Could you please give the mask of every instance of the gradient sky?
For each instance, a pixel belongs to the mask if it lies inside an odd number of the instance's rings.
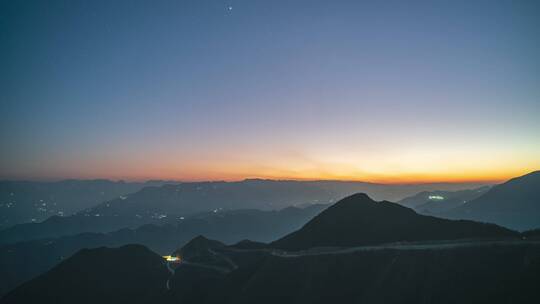
[[[254,0],[238,1],[0,1],[0,136],[1,142],[0,179],[114,178],[131,179],[236,180],[244,177],[365,180],[383,182],[403,182],[501,180],[540,168],[540,5],[538,1],[258,1]]]

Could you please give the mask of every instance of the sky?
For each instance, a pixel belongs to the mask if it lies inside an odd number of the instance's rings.
[[[237,180],[245,178],[304,179],[338,179],[396,183],[471,181],[498,181],[540,169],[540,4],[536,1],[235,1],[205,0],[190,1],[0,1],[0,179],[108,178],[113,179]]]

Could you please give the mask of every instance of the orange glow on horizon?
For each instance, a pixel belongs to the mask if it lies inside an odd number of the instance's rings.
[[[159,180],[166,180],[188,182],[217,181],[235,182],[250,179],[288,180],[305,181],[339,181],[364,182],[382,184],[416,184],[439,183],[481,183],[492,184],[501,183],[513,178],[538,170],[539,169],[527,169],[485,173],[481,172],[463,173],[431,174],[427,173],[379,174],[352,175],[342,174],[307,172],[299,172],[296,174],[281,174],[283,171],[257,173],[227,172],[185,172],[182,174],[168,170],[158,170],[146,173],[140,171],[134,172],[136,174],[85,174],[77,176],[61,177],[63,178],[72,178],[91,179],[100,178],[117,180],[136,181]]]
[[[519,152],[513,151],[482,149],[466,151],[456,148],[448,147],[432,148],[386,149],[382,151],[371,151],[358,148],[349,150],[320,149],[314,149],[302,151],[253,149],[237,147],[235,151],[208,149],[201,153],[189,153],[171,150],[152,151],[153,153],[133,153],[126,157],[89,158],[83,163],[76,161],[70,162],[63,159],[48,163],[49,167],[35,174],[32,167],[18,175],[14,172],[10,175],[20,179],[92,179],[99,178],[136,181],[153,180],[196,181],[238,181],[251,178],[282,180],[301,180],[305,181],[324,180],[356,181],[387,184],[458,183],[499,183],[540,169],[540,162],[534,149]]]

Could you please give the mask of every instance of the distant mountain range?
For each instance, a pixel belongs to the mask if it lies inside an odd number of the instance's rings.
[[[146,187],[134,193],[121,195],[116,193],[109,199],[100,200],[98,204],[78,212],[69,217],[56,216],[40,223],[20,224],[0,232],[0,244],[76,234],[86,232],[109,232],[123,228],[134,228],[147,223],[162,224],[174,222],[180,218],[203,212],[244,209],[277,210],[285,207],[334,202],[352,193],[365,192],[378,199],[401,198],[421,191],[439,188],[453,190],[477,186],[473,184],[434,184],[412,185],[388,185],[357,182],[325,181],[281,181],[252,179],[236,182],[206,182],[171,184]]]
[[[208,182],[169,184],[163,180],[144,183],[111,182],[106,180],[84,181],[71,180],[53,183],[21,182],[0,182],[0,244],[87,232],[109,232],[125,227],[132,228],[149,223],[162,224],[197,213],[218,210],[250,209],[273,210],[289,206],[319,203],[330,203],[350,194],[360,192],[366,193],[376,200],[391,200],[402,199],[398,203],[414,209],[419,213],[451,218],[472,219],[500,224],[515,229],[522,230],[540,227],[538,208],[539,194],[534,190],[539,183],[539,170],[490,189],[488,187],[474,188],[477,184],[388,185],[357,182],[325,181],[296,181],[246,180],[238,182]],[[1,230],[18,222],[36,222],[13,226],[10,231]],[[50,216],[51,220],[40,222]]]
[[[526,175],[514,178],[502,184],[494,186],[484,194],[479,197],[453,209],[438,214],[439,216],[456,219],[469,219],[478,221],[494,223],[517,230],[526,230],[540,228],[540,171],[536,171]]]
[[[311,220],[299,230],[288,235],[270,244],[270,247],[291,250],[303,250],[315,247],[349,247],[383,243],[434,240],[445,240],[475,238],[508,237],[516,237],[516,233],[507,229],[491,224],[485,224],[468,221],[454,221],[421,215],[408,208],[387,201],[375,202],[365,194],[355,194],[340,201],[325,210]]]
[[[409,208],[413,209],[419,213],[429,215],[444,212],[457,207],[479,197],[485,193],[490,189],[490,186],[484,186],[479,188],[454,191],[424,191],[410,197],[408,197],[397,202],[399,204]]]
[[[466,219],[497,224],[515,230],[522,231],[540,228],[540,170],[518,177],[514,178],[504,183],[490,187],[483,187],[475,189],[454,191],[425,191],[398,201],[398,204],[414,209],[417,213],[452,219]]]
[[[166,224],[169,220],[153,219],[143,219],[136,217],[120,217],[106,216],[100,217],[94,216],[74,215],[65,217],[53,216],[40,223],[32,223],[20,224],[0,231],[0,246],[12,243],[36,240],[46,238],[53,238],[71,235],[88,232],[99,233],[105,233],[124,228],[135,228],[145,224]]]
[[[67,216],[98,204],[139,190],[145,187],[163,185],[166,181],[150,181],[144,183],[102,180],[66,180],[57,182],[6,181],[0,181],[0,230],[21,223],[40,222],[51,216]]]
[[[327,181],[285,181],[252,179],[238,182],[214,182],[184,183],[176,185],[166,185],[159,187],[149,187],[131,195],[105,202],[93,208],[83,211],[84,214],[106,216],[129,216],[150,217],[187,215],[199,212],[218,210],[251,209],[272,210],[293,206],[317,203],[327,203],[334,202],[348,195],[359,192],[365,192],[377,198],[392,198],[401,197],[417,192],[421,189],[429,189],[437,186],[458,189],[465,185],[453,184],[394,185],[388,185],[357,182]]]

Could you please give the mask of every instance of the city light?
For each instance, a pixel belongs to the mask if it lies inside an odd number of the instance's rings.
[[[439,195],[431,195],[427,197],[429,198],[427,199],[432,200],[444,200],[444,197]]]
[[[178,262],[176,263],[180,262],[180,258],[176,256],[172,256],[168,255],[162,257],[168,262]]]

